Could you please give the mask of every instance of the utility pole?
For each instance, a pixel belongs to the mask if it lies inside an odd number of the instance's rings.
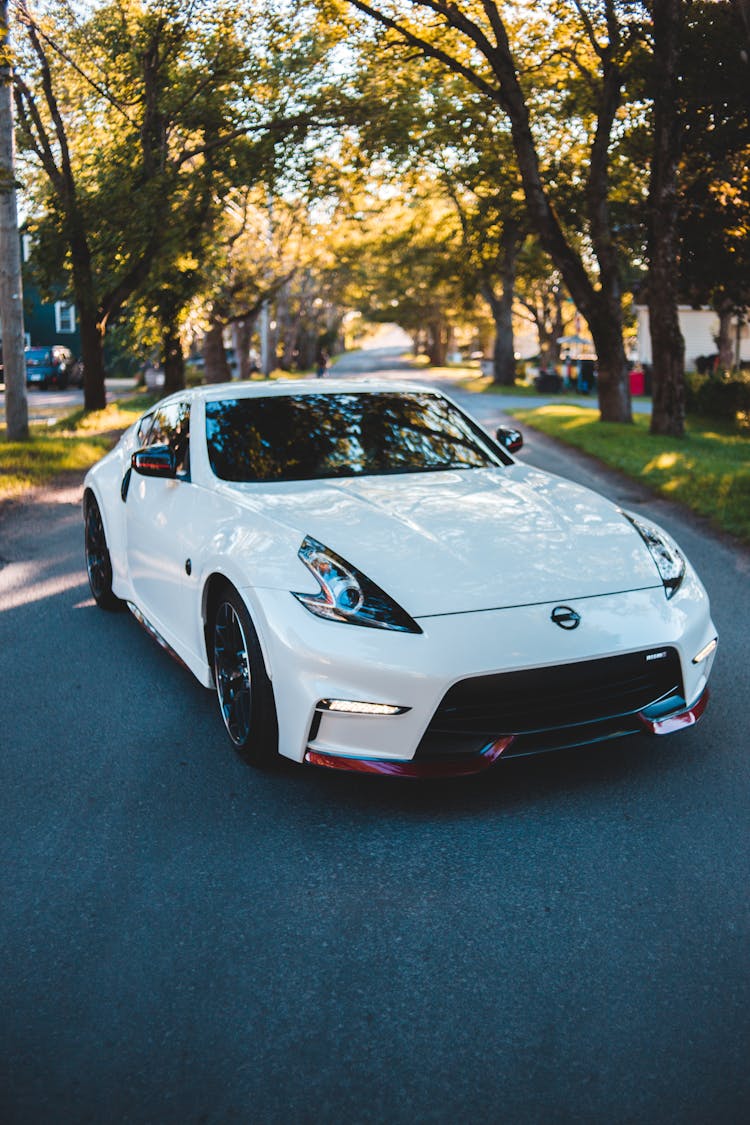
[[[270,322],[270,313],[268,299],[261,305],[259,330],[260,342],[260,362],[261,372],[264,378],[268,378],[272,369],[271,359]]]
[[[13,80],[9,30],[8,0],[0,0],[0,324],[4,370],[6,431],[8,441],[25,441],[29,436],[24,347],[23,294],[21,272],[21,258],[16,195],[12,84]]]

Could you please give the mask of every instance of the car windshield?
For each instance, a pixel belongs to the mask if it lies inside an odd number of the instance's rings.
[[[25,353],[27,362],[42,362],[47,363],[51,361],[51,356],[48,349],[38,348],[28,348]]]
[[[493,467],[512,463],[466,416],[439,395],[428,393],[367,392],[351,393],[343,392],[226,399],[206,402],[206,435],[211,468],[219,479],[236,482],[269,482]]]

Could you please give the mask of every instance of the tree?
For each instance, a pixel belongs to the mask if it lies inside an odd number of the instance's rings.
[[[750,101],[750,59],[743,45],[743,28],[736,5],[721,3],[694,3],[690,9],[685,30],[681,63],[681,107],[684,139],[680,169],[679,222],[680,250],[680,284],[683,297],[694,305],[710,304],[719,316],[719,367],[727,371],[733,364],[732,320],[750,305]]]
[[[518,258],[529,232],[519,176],[509,135],[497,122],[497,113],[467,92],[465,83],[455,80],[451,82],[433,82],[426,108],[431,120],[422,127],[419,151],[423,160],[436,177],[438,187],[451,201],[459,221],[461,234],[460,260],[464,287],[469,298],[481,295],[489,307],[495,327],[493,350],[493,380],[503,385],[513,385],[516,374],[513,315]]]
[[[536,239],[529,239],[520,254],[517,274],[516,293],[518,304],[536,328],[539,341],[540,369],[553,371],[560,361],[561,351],[560,340],[565,333],[567,322],[563,312],[564,290],[561,277],[552,265]]]
[[[365,39],[358,44],[352,99],[357,106],[356,126],[347,137],[350,180],[354,165],[357,189],[373,198],[392,192],[424,195],[428,189],[434,196],[436,210],[443,211],[447,202],[455,212],[460,238],[457,261],[453,264],[464,290],[467,309],[481,296],[490,309],[495,324],[494,369],[497,381],[513,384],[515,368],[512,312],[515,262],[528,228],[512,143],[500,109],[478,96],[461,77],[448,74],[432,59],[412,58],[394,72],[391,58]],[[452,241],[442,252],[457,253]]]
[[[585,110],[578,109],[578,128],[587,132],[587,163],[583,185],[585,222],[596,269],[594,274],[562,224],[556,208],[554,186],[542,169],[542,153],[535,137],[533,118],[544,61],[536,43],[524,43],[521,32],[528,13],[520,12],[517,24],[501,5],[485,0],[480,8],[447,0],[410,0],[375,6],[365,0],[347,0],[353,6],[387,30],[388,35],[458,74],[507,115],[530,220],[546,252],[553,260],[575,302],[589,324],[599,359],[599,397],[602,420],[631,421],[627,367],[622,337],[622,287],[617,240],[611,217],[609,166],[610,148],[632,52],[640,36],[642,11],[635,5],[619,5],[613,0],[588,4],[581,0],[556,5],[544,30],[558,34],[553,56],[570,64],[566,75],[568,103],[574,89]],[[537,51],[533,80],[521,74],[521,63],[532,65],[532,51]]]
[[[307,116],[297,107],[287,114],[289,70],[280,61],[289,58],[298,67],[304,51],[293,50],[279,21],[263,20],[257,7],[246,9],[233,0],[196,0],[187,7],[178,0],[162,0],[153,6],[134,0],[103,3],[77,22],[72,9],[63,8],[56,21],[37,20],[23,0],[18,1],[28,40],[24,71],[16,86],[21,139],[47,181],[35,185],[38,204],[37,235],[44,252],[36,255],[58,275],[64,261],[69,267],[81,327],[87,409],[104,403],[103,341],[108,325],[147,281],[158,259],[173,257],[172,247],[189,237],[208,184],[211,205],[204,209],[205,226],[217,213],[216,202],[229,189],[237,163],[236,146],[250,135],[283,135],[306,129]],[[176,294],[164,294],[160,313],[174,324]],[[168,288],[169,260],[162,262],[162,276]],[[307,50],[317,57],[320,48],[312,43]]]
[[[685,6],[683,0],[652,0],[653,28],[652,81],[653,113],[653,146],[649,195],[648,251],[649,269],[647,286],[653,372],[651,433],[681,437],[684,433],[685,407],[684,365],[685,347],[680,327],[677,304],[679,287],[677,222],[678,170],[682,145],[681,124],[678,106],[679,65]]]
[[[338,215],[341,229],[334,249],[339,268],[348,278],[346,289],[347,299],[369,320],[382,323],[397,322],[413,337],[416,350],[423,345],[433,366],[444,366],[465,301],[461,261],[461,239],[458,221],[449,200],[440,195],[434,182],[423,179],[417,184],[402,184],[398,192],[391,183],[390,199],[354,197],[342,202]]]

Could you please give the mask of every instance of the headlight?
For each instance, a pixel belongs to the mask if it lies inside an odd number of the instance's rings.
[[[420,634],[422,630],[407,613],[374,583],[335,553],[308,535],[304,540],[298,552],[299,557],[319,582],[320,591],[315,594],[293,592],[295,597],[311,612],[317,616],[354,625]]]
[[[686,570],[686,561],[676,544],[667,534],[654,525],[646,522],[626,511],[621,512],[628,519],[640,535],[653,558],[662,580],[667,598],[671,598],[681,585]]]

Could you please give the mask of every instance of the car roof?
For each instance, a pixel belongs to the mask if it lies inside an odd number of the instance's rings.
[[[279,397],[304,394],[371,393],[442,393],[439,389],[412,382],[377,379],[325,379],[309,378],[301,379],[244,382],[240,381],[206,385],[179,392],[161,401],[160,406],[176,399],[188,399],[193,402],[262,397]]]

